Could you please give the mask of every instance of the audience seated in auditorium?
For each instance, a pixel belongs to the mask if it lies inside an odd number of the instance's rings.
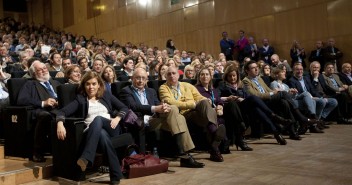
[[[223,83],[218,87],[221,99],[221,100],[225,102],[224,108],[224,112],[225,120],[227,131],[227,136],[231,142],[235,135],[235,145],[239,147],[243,150],[251,150],[243,140],[243,134],[245,130],[247,125],[251,126],[254,133],[254,125],[258,120],[262,122],[270,128],[270,130],[274,135],[278,143],[282,145],[286,144],[285,140],[280,133],[281,131],[278,127],[281,125],[289,126],[288,125],[292,124],[292,120],[282,118],[273,112],[261,99],[256,96],[249,95],[243,88],[243,85],[240,78],[239,71],[237,66],[232,65],[232,66],[227,67],[223,76]],[[247,120],[247,124],[243,123]],[[234,124],[232,121],[236,120]],[[240,108],[238,112],[238,107]]]
[[[172,136],[176,139],[176,143],[178,147],[178,155],[181,159],[181,166],[184,167],[197,168],[201,168],[205,165],[196,161],[188,152],[195,147],[193,143],[192,139],[189,133],[186,121],[184,116],[179,113],[179,109],[174,105],[170,105],[166,103],[160,103],[157,97],[157,93],[154,89],[146,87],[146,83],[148,80],[148,76],[145,70],[141,68],[136,68],[133,74],[132,79],[132,85],[123,88],[120,96],[121,100],[131,109],[135,112],[140,119],[145,121],[144,124],[146,131],[151,131],[155,130],[158,134],[157,135],[157,140],[160,140],[160,129],[171,132]]]
[[[195,124],[197,125],[206,131],[209,144],[211,145],[210,154],[210,160],[218,162],[222,162],[224,160],[219,150],[219,146],[222,140],[224,139],[226,130],[224,125],[218,125],[217,115],[214,109],[212,109],[210,102],[206,98],[200,94],[194,86],[188,83],[184,82],[178,82],[179,74],[176,67],[169,67],[167,73],[167,82],[160,87],[159,90],[160,99],[166,103],[172,105],[176,105],[180,109],[180,113],[185,117],[189,124]]]
[[[327,98],[328,99],[322,98],[321,94],[311,85],[313,85],[310,78],[307,76],[303,76],[303,67],[302,65],[298,63],[293,66],[294,68],[293,77],[290,78],[288,82],[289,87],[297,89],[299,95],[300,94],[307,92],[313,97],[313,99],[316,103],[316,119],[320,119],[324,121],[325,121],[327,117],[330,113],[333,109],[334,110],[337,105],[337,101],[335,99]],[[324,122],[320,122],[320,124],[314,125],[314,124],[309,127],[310,132],[315,133],[322,133],[321,129],[323,129],[325,124]],[[313,119],[313,116],[309,118]],[[319,70],[318,73],[319,75]]]
[[[320,73],[320,69],[321,67],[319,63],[320,62],[315,61],[310,64],[310,70],[309,79],[310,79],[315,91],[319,94],[316,96],[324,100],[325,106],[328,109],[335,109],[332,107],[337,107],[336,115],[334,115],[334,121],[337,121],[337,123],[343,123],[348,124],[352,123],[352,121],[349,119],[342,116],[338,106],[338,101],[334,98],[335,92],[329,88],[328,87],[323,76],[324,75]],[[321,115],[322,119],[326,121],[329,111],[330,110],[326,110],[324,114]],[[311,94],[314,96],[312,93]]]
[[[348,118],[348,119],[352,118],[352,112],[351,114],[352,104],[352,100],[349,94],[348,89],[349,91],[349,87],[347,84],[343,84],[340,79],[340,78],[335,72],[334,64],[328,62],[325,66],[324,71],[325,72],[323,75],[324,78],[328,88],[336,93],[333,97],[337,99],[340,112],[344,118]]]

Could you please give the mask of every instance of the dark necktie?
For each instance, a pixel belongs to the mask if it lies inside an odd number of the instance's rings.
[[[55,93],[51,88],[50,84],[47,80],[47,82],[44,82],[44,83],[46,87],[46,88],[52,97],[56,98],[56,94]]]

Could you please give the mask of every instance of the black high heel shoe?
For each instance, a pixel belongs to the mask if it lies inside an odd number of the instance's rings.
[[[274,136],[277,141],[280,145],[285,145],[288,143],[286,141],[281,134],[277,133],[275,133]]]
[[[240,137],[236,137],[235,141],[236,149],[237,149],[237,151],[239,146],[241,150],[244,151],[253,151],[253,149],[249,147],[245,141],[244,141],[242,136]]]

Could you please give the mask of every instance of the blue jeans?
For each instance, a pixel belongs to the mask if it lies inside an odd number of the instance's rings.
[[[110,179],[112,181],[116,181],[122,178],[122,174],[118,158],[115,150],[113,146],[111,141],[111,137],[118,136],[120,133],[120,129],[119,124],[115,129],[111,128],[110,124],[111,120],[105,118],[100,116],[96,116],[88,128],[86,135],[86,141],[84,149],[81,158],[87,159],[89,162],[94,163],[94,160],[98,146],[102,151],[107,158],[109,163]]]
[[[316,114],[320,120],[320,118],[321,118],[325,119],[330,113],[331,112],[337,107],[338,103],[336,99],[332,98],[317,98],[319,99],[314,99],[316,102]]]
[[[316,105],[316,101],[312,99],[311,94],[307,91],[300,94],[296,97],[296,101],[298,102],[298,108],[301,110],[308,110],[309,114],[313,114],[317,115],[316,109],[317,109]]]

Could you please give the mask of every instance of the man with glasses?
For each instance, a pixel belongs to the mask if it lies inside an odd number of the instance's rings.
[[[44,146],[49,142],[46,136],[50,134],[51,122],[53,118],[49,112],[58,107],[56,89],[61,84],[57,81],[50,79],[49,71],[44,63],[37,59],[32,64],[29,69],[30,75],[34,80],[28,80],[21,89],[19,93],[17,103],[18,105],[33,106],[32,115],[32,119],[35,120],[34,139],[34,143],[33,162],[45,162],[45,158],[43,156],[44,150]]]
[[[176,140],[179,152],[179,156],[181,157],[181,167],[199,168],[203,168],[204,164],[198,162],[187,152],[195,147],[192,140],[188,130],[187,124],[185,118],[179,113],[179,109],[174,105],[170,105],[164,102],[160,102],[154,89],[146,87],[148,76],[146,71],[142,68],[138,68],[133,72],[132,81],[132,85],[127,87],[123,88],[121,93],[120,98],[126,105],[136,113],[139,118],[144,120],[145,127],[150,130],[154,130],[159,133],[160,129],[171,132],[171,133]],[[158,133],[157,135],[157,139],[161,140],[160,138]]]

